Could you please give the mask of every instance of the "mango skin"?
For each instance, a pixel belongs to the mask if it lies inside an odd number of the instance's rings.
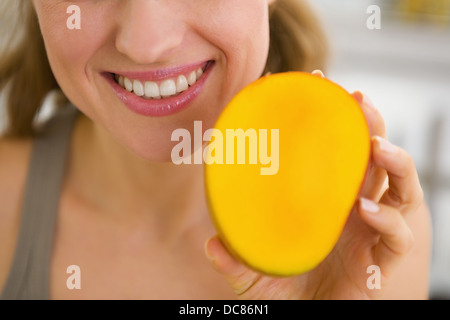
[[[235,258],[256,271],[271,276],[294,276],[310,271],[326,258],[336,244],[367,176],[371,154],[370,132],[364,115],[357,101],[343,88],[327,79],[301,72],[289,72],[262,77],[239,92],[226,107],[216,123],[215,128],[221,130],[225,137],[225,129],[267,129],[278,128],[280,133],[279,172],[272,176],[261,176],[260,165],[240,164],[205,164],[205,189],[211,218],[222,241]]]

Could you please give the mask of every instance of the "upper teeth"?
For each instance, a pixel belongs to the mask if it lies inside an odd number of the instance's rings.
[[[186,75],[180,75],[176,78],[172,79],[167,79],[158,84],[157,82],[149,81],[142,82],[138,80],[133,80],[120,75],[115,75],[115,78],[119,85],[128,91],[132,92],[138,96],[143,97],[157,99],[164,98],[176,95],[186,90],[197,82],[198,79],[203,75],[203,68],[199,68]]]

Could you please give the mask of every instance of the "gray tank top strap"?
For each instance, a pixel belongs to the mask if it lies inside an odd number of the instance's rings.
[[[3,299],[49,299],[49,269],[55,222],[59,204],[60,191],[65,171],[68,149],[73,126],[78,110],[70,104],[66,107],[62,108],[43,126],[42,130],[35,138],[31,155],[22,207],[20,228],[14,258],[1,297]]]

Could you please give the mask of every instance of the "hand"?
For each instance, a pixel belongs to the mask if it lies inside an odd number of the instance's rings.
[[[327,258],[311,271],[295,277],[279,278],[260,274],[237,261],[230,254],[217,236],[208,240],[205,246],[206,253],[215,269],[223,275],[230,286],[241,299],[368,299],[380,298],[388,285],[392,273],[412,248],[414,241],[412,233],[406,221],[423,204],[423,194],[412,158],[404,150],[389,143],[386,139],[386,131],[383,119],[370,100],[359,91],[352,94],[360,105],[367,119],[372,139],[372,157],[368,174],[359,199],[354,207],[338,242]],[[372,265],[378,266],[380,273],[381,289],[374,289],[367,286],[368,273],[367,268]],[[315,75],[324,76],[318,70]]]

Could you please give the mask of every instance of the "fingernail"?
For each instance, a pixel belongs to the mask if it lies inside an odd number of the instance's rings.
[[[374,213],[378,212],[380,208],[379,207],[376,203],[370,200],[365,198],[361,198],[360,201],[362,210]]]
[[[211,262],[215,260],[214,259],[213,255],[209,252],[208,247],[208,245],[212,238],[208,239],[205,243],[204,248],[205,253],[207,257]]]
[[[324,78],[325,77],[322,71],[318,69],[315,70],[311,73],[314,75],[322,76],[320,77]]]
[[[373,103],[369,97],[368,99],[368,96],[364,94],[363,95],[363,101],[364,105],[365,105],[369,108],[375,110],[376,110],[376,109]]]
[[[397,147],[392,144],[387,140],[381,137],[377,136],[374,138],[378,141],[380,149],[385,152],[390,153],[394,153],[397,151]]]
[[[362,92],[360,91],[356,91],[352,94],[353,96],[357,101],[361,106],[363,104],[364,96]]]

